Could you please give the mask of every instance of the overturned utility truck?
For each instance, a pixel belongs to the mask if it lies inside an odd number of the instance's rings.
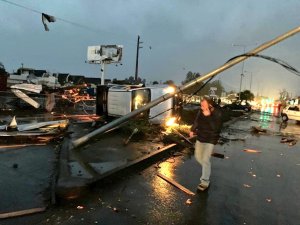
[[[101,85],[97,87],[96,108],[96,113],[101,116],[103,115],[113,117],[120,117],[140,108],[153,100],[158,98],[168,93],[172,93],[176,90],[173,86],[163,85],[145,87],[134,85],[117,85],[113,86]],[[142,113],[142,115],[148,117],[150,122],[155,124],[159,124],[164,122],[166,118],[176,116],[180,113],[181,105],[181,98],[178,93],[171,98],[146,111]]]

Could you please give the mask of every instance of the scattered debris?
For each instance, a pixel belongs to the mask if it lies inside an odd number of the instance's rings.
[[[194,193],[183,186],[175,181],[171,179],[160,173],[159,173],[156,175],[160,177],[174,186],[178,188],[184,192],[190,195],[195,195],[195,193]]]
[[[23,92],[17,89],[11,89],[12,93],[16,94],[15,95],[23,100],[29,104],[36,108],[39,108],[40,106],[40,104],[36,101]]]
[[[282,137],[280,143],[286,143],[290,146],[292,146],[296,144],[297,142],[297,140],[295,138],[291,137]]]
[[[188,139],[188,138],[183,135],[177,130],[175,128],[171,130],[173,131],[177,134],[187,142],[193,146],[195,145]]]
[[[12,120],[8,125],[4,125],[0,126],[0,142],[5,145],[0,145],[0,148],[5,148],[7,145],[9,148],[20,147],[25,147],[31,145],[38,145],[42,143],[47,143],[55,139],[56,140],[65,136],[66,134],[65,130],[68,126],[69,122],[68,120],[48,121],[44,122],[35,122],[27,124],[18,124],[14,116]],[[8,145],[8,143],[15,143],[12,145]]]
[[[297,142],[298,141],[294,140],[292,141],[287,145],[291,146],[295,145]]]
[[[185,203],[188,205],[191,205],[192,203],[191,199],[187,199]]]
[[[14,169],[17,169],[18,168],[18,164],[16,163],[14,163],[13,166]]]
[[[224,159],[225,158],[224,154],[219,153],[215,153],[215,152],[210,155],[217,158],[221,158]]]
[[[252,126],[251,129],[252,132],[255,133],[265,133],[268,131],[265,129],[261,128],[261,126]]]
[[[120,211],[115,207],[111,209],[113,210],[113,211],[117,213],[118,212]]]
[[[252,153],[261,153],[261,151],[259,150],[249,149],[245,149],[242,151]]]
[[[131,134],[127,139],[127,140],[124,141],[124,145],[127,145],[133,136],[135,134],[139,131],[138,128],[135,128]]]
[[[296,139],[289,137],[282,137],[280,143],[288,143],[293,141]]]

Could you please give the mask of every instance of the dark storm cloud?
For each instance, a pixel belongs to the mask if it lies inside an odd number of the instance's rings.
[[[50,32],[45,32],[41,20],[41,15],[0,1],[1,19],[1,34],[0,38],[1,54],[1,60],[10,72],[22,63],[26,66],[58,72],[67,72],[92,76],[99,76],[99,66],[85,64],[87,46],[105,44],[123,44],[124,48],[123,66],[116,67],[112,65],[107,66],[106,78],[123,78],[134,74],[136,43],[137,35],[141,35],[143,48],[140,52],[140,75],[149,81],[174,79],[178,84],[184,79],[186,73],[190,70],[194,72],[206,73],[225,63],[229,58],[242,53],[243,48],[231,46],[234,44],[247,45],[246,50],[252,49],[256,43],[261,44],[294,27],[299,26],[297,9],[299,9],[300,2],[296,0],[280,1],[264,0],[266,1],[252,0],[241,1],[235,0],[223,1],[219,0],[209,1],[202,1],[192,0],[186,1],[172,0],[160,1],[156,0],[100,1],[67,0],[62,2],[57,0],[30,0],[26,1],[14,0],[15,2],[37,10],[85,26],[81,27],[59,20],[49,25]],[[252,72],[255,79],[260,79],[260,86],[264,84],[270,95],[278,93],[277,89],[290,88],[294,93],[298,91],[299,78],[270,63],[264,62],[258,62],[255,58],[245,62],[245,70]],[[295,36],[263,53],[283,59],[296,67],[300,57],[298,52],[300,36]],[[237,90],[240,82],[241,65],[238,65],[218,76]],[[245,75],[244,82],[249,84],[249,76]],[[254,90],[258,88],[253,81]],[[283,83],[281,77],[286,77]]]

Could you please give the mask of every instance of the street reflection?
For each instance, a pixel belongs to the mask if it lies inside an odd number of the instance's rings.
[[[280,110],[278,106],[262,106],[260,110],[262,114],[263,113],[267,113],[272,115],[276,117],[280,116]]]
[[[259,119],[261,128],[265,129],[269,128],[273,128],[273,123],[269,123],[272,121],[272,114],[269,114],[271,113],[261,111]]]
[[[157,176],[155,176],[151,183],[151,186],[153,191],[151,195],[153,199],[154,206],[149,212],[150,216],[157,219],[164,215],[169,216],[173,215],[174,219],[180,217],[180,212],[174,212],[170,211],[170,206],[175,205],[179,201],[178,197],[178,192],[181,192],[178,189],[166,181],[161,178]],[[174,173],[174,171],[179,160],[176,160],[171,158],[166,161],[159,164],[159,169],[157,172],[162,174],[168,177],[168,178],[176,180]]]
[[[152,184],[151,185],[154,191],[153,194],[155,198],[160,200],[163,204],[169,204],[173,197],[172,195],[174,195],[174,191],[175,187],[174,187],[170,184],[161,178],[157,176],[152,180]],[[174,167],[174,163],[171,163],[167,161],[165,161],[159,165],[160,167],[159,171],[158,172],[168,177],[169,178],[174,179],[174,172],[173,174]]]
[[[298,124],[294,121],[287,121],[289,122],[284,122],[280,123],[279,131],[284,135],[291,135],[297,138],[300,138],[300,125]]]

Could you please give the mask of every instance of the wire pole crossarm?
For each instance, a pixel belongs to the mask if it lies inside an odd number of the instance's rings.
[[[75,148],[85,143],[96,135],[102,134],[106,131],[111,129],[125,122],[143,112],[174,96],[175,95],[195,85],[199,84],[203,81],[208,79],[239,63],[252,56],[247,54],[256,54],[278,43],[299,32],[300,32],[300,26],[293,29],[285,33],[270,41],[264,43],[256,48],[245,55],[233,59],[229,61],[220,67],[192,81],[176,89],[174,93],[168,93],[152,101],[146,105],[138,109],[131,112],[126,115],[115,120],[86,135],[71,142],[70,148]]]

